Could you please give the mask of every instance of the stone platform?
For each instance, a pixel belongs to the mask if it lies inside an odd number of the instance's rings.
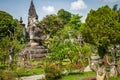
[[[21,66],[25,64],[25,63],[30,61],[31,60],[35,61],[39,60],[44,57],[46,57],[44,56],[48,53],[48,49],[44,46],[41,45],[31,46],[30,43],[28,43],[25,48],[22,49],[18,54],[18,66]]]

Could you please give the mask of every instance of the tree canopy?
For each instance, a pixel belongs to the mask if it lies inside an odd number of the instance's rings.
[[[63,22],[65,25],[69,20],[70,22],[71,14],[71,13],[63,9],[60,9],[57,14],[58,16]]]
[[[117,12],[113,10],[107,6],[104,6],[102,7],[97,10],[91,10],[86,19],[86,23],[83,29],[85,30],[82,31],[84,38],[84,40],[89,43],[91,43],[98,46],[98,49],[101,49],[99,50],[98,50],[100,53],[101,55],[102,53],[105,54],[106,50],[108,46],[108,45],[113,44],[115,44],[119,42],[120,36],[119,37],[120,33],[120,29],[118,21],[118,16]],[[99,51],[103,51],[101,52]]]
[[[8,53],[9,49],[13,46],[15,46],[15,53],[16,53],[20,50],[21,50],[24,45],[25,44],[21,44],[21,38],[23,37],[22,26],[20,25],[18,20],[14,19],[13,19],[12,15],[11,15],[8,13],[4,11],[0,11],[0,61],[4,59],[5,55],[7,59],[8,55]]]
[[[14,24],[13,17],[9,14],[3,11],[0,11],[0,37],[7,36],[7,35],[10,36],[10,33],[13,32],[14,32]]]

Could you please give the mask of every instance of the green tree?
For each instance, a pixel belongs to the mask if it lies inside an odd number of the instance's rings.
[[[118,4],[116,4],[113,6],[113,10],[116,11],[117,11],[119,20],[120,23],[120,7],[118,10]]]
[[[115,4],[113,7],[113,10],[116,11],[117,11],[118,5],[119,4]]]
[[[77,14],[72,14],[70,19],[69,24],[75,29],[79,29],[79,28],[81,25],[82,24],[80,18],[81,20],[82,16],[80,16]]]
[[[116,12],[107,6],[104,6],[102,7],[95,11],[96,10],[91,10],[86,19],[86,23],[84,27],[85,28],[81,28],[84,30],[81,30],[85,41],[92,44],[97,45],[98,49],[98,53],[101,57],[102,59],[107,51],[108,46],[111,44],[117,44],[119,41],[120,35],[119,37],[120,33],[120,29],[118,21],[118,16],[117,12]]]
[[[71,15],[71,13],[63,9],[60,9],[57,14],[58,18],[60,18],[64,24],[65,24],[70,21]]]
[[[13,23],[14,25],[13,21],[13,17],[8,13],[3,11],[0,11],[0,38],[7,36],[11,36],[12,34],[13,32],[14,34],[14,28]]]
[[[69,22],[65,24],[63,28],[62,29],[58,31],[56,35],[58,35],[60,39],[65,40],[63,39],[68,39],[69,38],[68,33],[70,30],[72,32],[72,36],[74,39],[77,35],[82,24],[80,19],[81,19],[82,16],[80,16],[77,14],[72,14]]]
[[[5,60],[10,59],[8,58],[9,54],[9,50],[13,45],[15,48],[15,52],[14,50],[15,56],[17,52],[22,49],[25,45],[26,44],[21,44],[21,38],[25,37],[23,36],[22,27],[19,23],[19,21],[15,19],[13,19],[12,15],[11,15],[8,13],[4,11],[0,11],[0,61],[5,62]]]
[[[50,34],[52,36],[61,28],[63,27],[63,23],[62,23],[61,19],[59,19],[56,15],[52,14],[51,15],[47,15],[44,19],[43,17],[43,20],[39,22],[39,25],[41,29],[44,29],[43,33],[48,34]]]

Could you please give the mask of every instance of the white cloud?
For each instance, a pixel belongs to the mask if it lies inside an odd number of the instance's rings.
[[[83,0],[78,0],[76,1],[71,3],[71,9],[74,10],[86,9],[87,7],[87,6],[84,2]]]
[[[49,13],[53,13],[55,10],[53,6],[43,6],[42,9],[43,11],[49,14]]]
[[[106,2],[116,2],[120,1],[120,0],[103,0]]]

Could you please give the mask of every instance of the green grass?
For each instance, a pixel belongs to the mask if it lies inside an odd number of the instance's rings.
[[[30,64],[37,66],[40,62],[36,61],[30,61]]]
[[[45,71],[41,68],[34,68],[36,69],[32,69],[24,73],[25,74],[29,75],[33,75],[34,73],[34,75],[43,74],[44,72]]]
[[[33,68],[35,69],[31,69],[27,71],[25,71],[24,74],[23,72],[21,76],[28,76],[35,75],[44,74],[44,69],[42,68]]]
[[[112,80],[120,80],[120,77],[115,77],[117,78],[112,77],[112,78],[109,79]]]
[[[83,73],[75,74],[71,74],[62,76],[62,78],[58,80],[80,80],[82,78],[89,76],[95,76],[95,73],[93,72],[85,72]]]
[[[60,79],[57,80],[79,80],[86,77],[91,76],[95,76],[95,72],[85,72],[83,73],[75,74],[71,74],[62,76],[62,78]],[[117,78],[111,77],[110,80],[120,80],[120,77],[115,77]]]

